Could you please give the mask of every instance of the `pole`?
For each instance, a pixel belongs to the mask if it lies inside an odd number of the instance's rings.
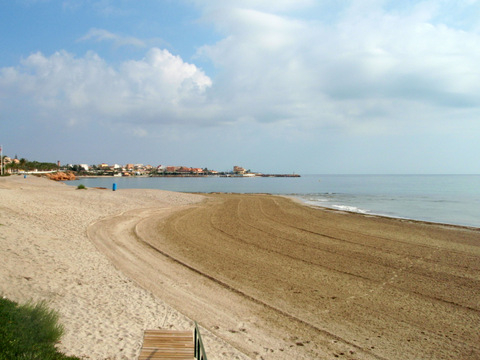
[[[0,145],[0,164],[1,176],[3,176],[3,171],[4,173],[3,166],[3,147],[4,146]]]

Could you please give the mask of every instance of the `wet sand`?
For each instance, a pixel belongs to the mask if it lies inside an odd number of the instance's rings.
[[[480,359],[480,233],[478,229],[362,215],[309,207],[286,198],[266,195],[210,194],[204,202],[168,209],[151,208],[136,209],[96,221],[88,229],[88,237],[113,264],[136,283],[252,358],[263,359],[421,359]],[[209,358],[229,358],[221,353],[206,341]]]

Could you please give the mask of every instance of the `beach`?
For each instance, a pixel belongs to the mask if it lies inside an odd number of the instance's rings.
[[[193,330],[193,322],[167,303],[141,287],[132,279],[127,277],[110,262],[106,256],[99,251],[87,237],[87,228],[95,221],[135,209],[153,208],[167,211],[203,200],[202,196],[152,190],[126,190],[116,191],[97,189],[78,190],[74,187],[35,176],[11,176],[0,179],[0,296],[19,302],[46,300],[49,306],[60,313],[60,322],[65,326],[65,333],[58,347],[64,353],[87,359],[135,359],[140,350],[144,330],[160,328],[183,330]],[[213,351],[209,359],[247,359],[245,355],[203,328],[202,335]]]
[[[140,348],[143,330],[149,328],[191,329],[193,319],[200,323],[209,359],[420,359],[478,359],[480,355],[478,327],[480,319],[480,229],[366,215],[307,206],[285,197],[253,194],[190,194],[153,190],[81,190],[40,178],[9,177],[0,179],[0,252],[4,263],[0,268],[0,294],[14,301],[45,300],[60,313],[66,332],[59,348],[66,353],[93,359],[134,359]]]

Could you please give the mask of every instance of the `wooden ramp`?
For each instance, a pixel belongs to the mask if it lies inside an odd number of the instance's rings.
[[[173,360],[194,360],[194,346],[193,331],[161,330],[145,330],[144,334],[143,345],[138,360],[157,360],[161,359],[164,360],[168,359]]]

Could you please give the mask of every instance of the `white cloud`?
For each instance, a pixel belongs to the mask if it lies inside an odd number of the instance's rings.
[[[242,8],[270,12],[283,12],[306,8],[315,4],[315,0],[264,0],[260,1],[256,0],[244,0],[240,1],[236,0],[190,0],[206,12],[214,12],[223,9]]]
[[[144,59],[126,61],[116,68],[109,65],[95,53],[90,52],[80,59],[69,53],[62,51],[47,57],[40,53],[31,54],[17,68],[4,68],[0,70],[0,92],[21,98],[25,105],[36,109],[50,119],[75,124],[80,122],[105,120],[129,123],[156,123],[160,124],[202,119],[198,107],[203,108],[205,101],[205,92],[211,85],[211,79],[194,65],[184,62],[181,58],[161,49],[154,48],[149,51]],[[0,106],[8,106],[8,98],[1,99]],[[75,118],[74,122],[67,119]]]
[[[411,110],[420,109],[429,114],[431,123],[438,122],[447,113],[453,114],[457,108],[476,108],[472,116],[477,116],[480,103],[480,40],[479,34],[453,28],[437,21],[441,9],[428,2],[395,8],[393,2],[379,1],[353,1],[351,6],[338,11],[338,22],[306,20],[264,10],[252,5],[251,9],[225,6],[219,2],[218,11],[208,13],[205,18],[213,23],[227,35],[219,42],[201,47],[199,54],[212,60],[219,67],[219,73],[212,90],[227,106],[226,110],[230,116],[247,116],[262,122],[281,122],[289,118],[299,126],[333,126],[364,129],[366,116],[373,116],[369,123],[384,123],[380,128],[398,130],[396,126],[386,125],[419,120],[423,114]]]
[[[480,106],[480,35],[475,31],[453,26],[454,20],[447,21],[442,2],[399,2],[381,0],[340,2],[331,1],[319,2],[307,0],[259,1],[192,1],[203,9],[203,21],[210,22],[225,37],[216,43],[202,46],[197,53],[217,65],[218,71],[213,80],[194,64],[189,63],[165,50],[152,48],[142,60],[129,60],[113,66],[91,51],[81,58],[62,50],[48,57],[40,53],[29,56],[17,67],[0,69],[0,105],[5,107],[13,96],[36,109],[43,118],[70,119],[70,124],[77,126],[90,120],[140,124],[136,129],[146,129],[146,124],[166,124],[179,123],[201,125],[244,123],[244,119],[259,123],[276,124],[284,129],[279,134],[289,133],[315,135],[326,129],[347,130],[358,133],[380,133],[408,131],[422,123],[447,123],[461,111],[463,122],[478,118]],[[100,29],[91,29],[81,40],[109,41],[117,45],[144,46],[144,42],[135,38],[125,37]],[[463,14],[479,3],[460,2]]]
[[[93,40],[98,41],[96,42],[108,41],[112,42],[115,46],[119,47],[124,46],[145,47],[146,46],[145,42],[139,39],[132,37],[121,36],[117,34],[115,34],[103,29],[91,28],[87,34],[80,39],[80,41]]]
[[[134,128],[133,131],[133,133],[136,137],[143,138],[148,136],[148,131],[142,128]]]

